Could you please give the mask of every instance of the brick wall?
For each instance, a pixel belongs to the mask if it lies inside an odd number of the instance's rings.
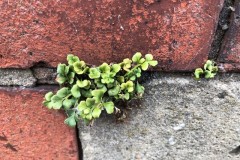
[[[0,46],[1,68],[28,68],[40,63],[54,67],[60,62],[64,62],[68,53],[72,52],[91,64],[98,64],[104,62],[121,61],[123,58],[131,56],[134,52],[152,53],[160,63],[158,69],[175,71],[180,70],[187,71],[202,65],[207,58],[217,24],[220,11],[224,0],[201,0],[181,1],[177,0],[163,1],[150,0],[132,1],[127,0],[121,1],[107,0],[92,1],[82,0],[60,1],[20,1],[18,2],[5,0],[0,2],[1,9],[0,12],[0,33],[1,37],[0,42]]]
[[[0,157],[6,159],[78,159],[78,153],[75,129],[71,129],[63,124],[64,113],[47,111],[42,105],[43,95],[55,85],[56,64],[66,62],[66,54],[73,53],[90,64],[99,64],[103,62],[118,62],[138,51],[145,53],[152,53],[159,63],[156,70],[161,71],[175,72],[180,71],[188,72],[202,66],[212,51],[214,51],[214,58],[221,66],[221,71],[239,71],[240,67],[239,36],[239,0],[235,1],[235,8],[230,8],[232,1],[226,1],[224,6],[223,0],[171,0],[167,1],[149,0],[125,0],[121,1],[107,0],[92,1],[84,0],[58,1],[52,0],[19,1],[3,0],[0,3],[0,85],[0,123],[2,127],[0,131]]]

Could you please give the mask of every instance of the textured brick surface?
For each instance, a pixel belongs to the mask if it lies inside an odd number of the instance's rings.
[[[64,62],[67,53],[72,52],[76,54],[89,63],[94,64],[98,64],[107,61],[119,61],[126,57],[130,57],[134,52],[139,51],[146,53],[150,52],[155,55],[159,61],[159,69],[170,70],[190,70],[202,65],[207,58],[208,53],[217,22],[218,16],[222,6],[223,0],[168,0],[170,1],[144,0],[140,1],[134,0],[124,0],[120,1],[110,0],[100,0],[96,1],[82,0],[60,1],[53,0],[35,1],[17,0],[19,1],[3,0],[0,3],[0,52],[1,68],[14,67],[28,67],[40,63],[55,66],[60,62]]]
[[[232,12],[231,18],[231,22],[223,43],[222,49],[219,56],[218,61],[225,64],[223,65],[225,70],[228,71],[240,71],[240,0],[236,0],[235,3],[235,12]]]
[[[78,156],[75,129],[71,129],[63,124],[64,118],[65,118],[64,114],[54,111],[52,112],[41,106],[43,96],[46,91],[45,90],[21,89],[14,89],[0,88],[0,134],[0,154],[1,160],[25,160],[29,159],[60,160],[76,160]]]

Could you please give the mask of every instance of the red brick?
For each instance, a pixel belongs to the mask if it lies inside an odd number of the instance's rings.
[[[229,30],[228,30],[224,39],[223,44],[218,60],[219,62],[224,63],[225,70],[230,71],[240,71],[240,29],[240,14],[239,16],[240,10],[240,3],[239,1],[235,1],[235,12],[232,13],[230,27],[229,25]]]
[[[221,72],[240,72],[240,63],[220,63],[219,66]]]
[[[60,160],[74,160],[78,159],[77,142],[76,140],[75,129],[72,129],[65,125],[63,123],[65,116],[64,114],[56,111],[50,111],[41,105],[44,94],[47,90],[22,89],[18,89],[0,88],[0,127],[1,125],[0,134],[0,154],[1,160],[25,160],[29,159]]]
[[[82,59],[91,64],[99,64],[103,62],[118,62],[138,51],[145,53],[152,53],[160,61],[158,69],[171,70],[191,70],[202,65],[206,61],[219,15],[223,2],[223,0],[163,0],[159,1],[153,0],[120,0],[122,1],[108,0],[91,1],[85,0],[59,1],[54,0],[34,1],[23,0],[18,2],[9,0],[0,1],[0,36],[0,50],[1,68],[14,67],[30,67],[40,62],[43,62],[51,66],[55,66],[60,62],[65,62],[66,56],[69,52],[76,54]]]

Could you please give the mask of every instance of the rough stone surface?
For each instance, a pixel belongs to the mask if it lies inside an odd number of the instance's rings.
[[[0,159],[5,160],[9,160],[44,159],[49,160],[53,159],[60,160],[77,160],[78,158],[77,142],[76,140],[75,129],[72,129],[62,123],[66,116],[62,113],[54,111],[50,111],[44,107],[42,107],[42,101],[44,94],[46,91],[45,89],[37,88],[32,89],[0,88],[0,127],[1,125],[0,134]]]
[[[34,86],[36,82],[36,80],[33,75],[30,69],[22,70],[24,69],[0,69],[0,86],[13,86],[11,85],[30,87]]]
[[[55,81],[57,73],[56,69],[52,68],[33,68],[32,71],[33,69],[33,74],[36,79],[37,79],[37,83],[40,84],[57,84],[57,82]]]
[[[236,0],[234,8],[235,10],[236,11],[232,12],[231,21],[229,28],[224,39],[223,45],[218,60],[219,62],[228,64],[232,64],[233,65],[228,65],[225,67],[230,67],[225,69],[227,70],[231,70],[235,71],[236,70],[240,71],[239,67],[238,67],[240,64],[240,1],[238,0]]]
[[[92,128],[79,124],[80,138],[82,142],[84,159],[91,160],[160,160],[236,160],[240,159],[239,149],[235,150],[240,144],[240,127],[239,123],[240,119],[240,74],[222,74],[214,79],[197,81],[189,75],[179,75],[163,74],[159,76],[156,73],[152,78],[145,83],[146,91],[144,97],[139,104],[133,102],[127,118],[123,123],[117,123],[113,117],[109,116],[98,119]]]
[[[29,1],[23,0],[19,1],[3,0],[0,3],[0,36],[0,52],[1,68],[16,67],[28,67],[39,64],[43,64],[54,67],[60,62],[65,62],[66,56],[69,52],[76,54],[82,59],[91,64],[99,64],[103,62],[119,62],[124,58],[129,57],[137,51],[145,53],[152,53],[160,63],[158,69],[169,70],[191,70],[203,65],[207,58],[220,11],[223,3],[223,0],[163,0],[145,0],[141,1],[133,0],[124,0],[120,1],[110,0],[102,0],[94,1],[84,0],[62,1],[51,0],[47,1]]]

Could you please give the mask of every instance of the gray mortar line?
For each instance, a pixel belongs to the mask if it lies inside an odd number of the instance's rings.
[[[8,68],[0,69],[0,86],[16,86],[31,87],[35,87],[39,85],[55,85],[58,83],[55,81],[56,75],[56,68],[36,67],[32,67],[28,69],[12,68]]]
[[[17,86],[30,87],[34,87],[36,84],[37,79],[34,77],[30,69],[21,69],[11,68],[8,68],[4,69],[0,69],[0,86]]]
[[[230,7],[233,7],[234,5],[235,0],[225,0],[224,3],[224,4],[219,16],[219,19],[216,31],[215,32],[214,39],[211,45],[211,50],[210,48],[208,59],[217,60],[220,53],[220,52],[224,38],[228,29],[230,22],[231,15],[233,11],[232,11]]]

